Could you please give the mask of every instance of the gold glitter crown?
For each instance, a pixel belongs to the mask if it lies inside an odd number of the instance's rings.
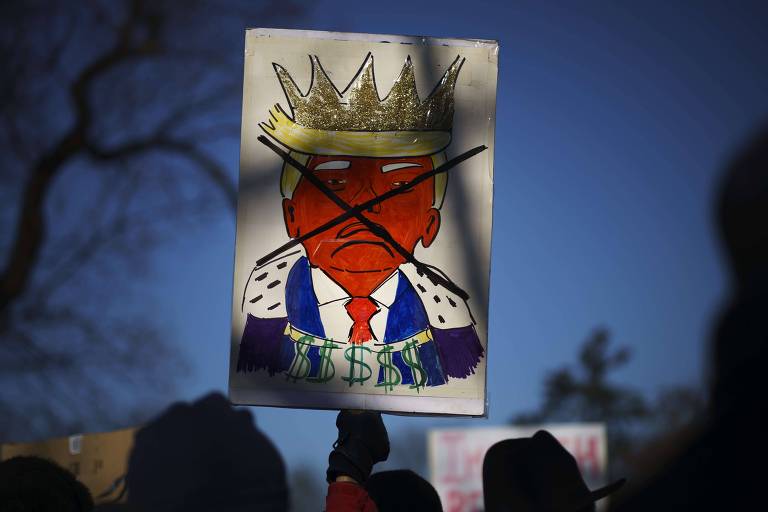
[[[290,105],[296,123],[305,127],[321,130],[382,132],[387,131],[451,131],[454,110],[454,90],[457,78],[465,59],[457,56],[428,97],[421,103],[417,90],[412,63],[409,55],[388,95],[381,100],[376,86],[373,55],[369,52],[361,67],[344,91],[340,92],[328,77],[317,56],[310,56],[312,67],[312,79],[310,87],[306,94],[302,94],[295,82],[286,70],[278,64],[273,65]]]

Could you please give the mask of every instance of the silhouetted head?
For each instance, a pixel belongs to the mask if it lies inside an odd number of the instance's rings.
[[[415,510],[422,512],[442,512],[442,507],[440,498],[433,486],[427,481],[411,470],[394,470],[376,473],[371,476],[366,483],[365,487],[371,499],[375,502],[380,512],[405,512]]]
[[[721,184],[716,207],[718,226],[732,271],[739,287],[751,286],[758,279],[765,287],[768,276],[768,208],[768,125],[753,137],[732,161]]]
[[[0,509],[4,512],[87,512],[93,510],[93,500],[87,488],[74,477],[70,472],[50,461],[42,458],[25,456],[13,458],[0,463]]]
[[[751,139],[732,161],[722,182],[717,204],[718,224],[735,282],[731,301],[721,317],[716,331],[713,358],[712,404],[716,414],[730,414],[759,416],[766,403],[759,391],[763,388],[763,373],[768,360],[768,242],[768,155],[768,125]]]
[[[545,431],[538,431],[533,437],[501,441],[490,448],[485,457],[483,465],[483,487],[486,512],[585,512],[594,510],[594,503],[620,487],[624,483],[623,479],[591,492],[583,480],[575,459],[552,435]]]
[[[127,474],[128,502],[132,510],[159,512],[182,510],[186,512],[203,511],[285,511],[288,507],[288,497],[283,460],[269,439],[254,427],[251,415],[248,411],[234,409],[221,394],[211,394],[190,405],[181,403],[173,405],[157,419],[137,432]]]

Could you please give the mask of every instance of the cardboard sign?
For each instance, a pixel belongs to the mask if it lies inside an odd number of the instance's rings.
[[[247,31],[230,370],[230,398],[234,403],[291,407],[368,409],[414,413],[484,415],[496,77],[498,45],[492,41],[438,39],[361,34],[256,29]]]
[[[29,443],[11,443],[0,445],[0,460],[6,460],[18,456],[36,456],[49,459],[73,473],[90,491],[96,504],[110,502],[124,496],[124,477],[127,471],[128,459],[134,441],[135,427],[106,433],[81,434]]]
[[[428,436],[428,451],[430,470],[430,480],[440,495],[444,510],[448,512],[474,512],[483,510],[482,466],[485,454],[492,445],[504,439],[529,437],[539,430],[547,430],[573,455],[577,462],[587,486],[592,490],[606,485],[607,469],[607,449],[605,428],[603,424],[553,424],[542,426],[431,430]],[[599,508],[605,507],[604,499],[597,504]]]

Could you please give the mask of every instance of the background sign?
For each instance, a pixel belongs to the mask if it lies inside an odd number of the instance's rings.
[[[110,502],[119,498],[124,498],[124,478],[127,471],[128,459],[134,441],[135,427],[104,433],[81,434],[29,443],[9,443],[0,445],[0,460],[6,460],[18,456],[34,456],[49,459],[73,473],[90,491],[96,504]]]
[[[428,432],[428,453],[430,469],[430,480],[439,493],[445,512],[471,512],[483,510],[482,466],[485,454],[490,447],[500,441],[512,438],[531,437],[537,430],[547,430],[575,457],[585,481],[591,490],[606,485],[607,471],[607,449],[605,428],[603,424],[550,424],[538,426],[460,429],[438,429]],[[598,503],[598,509],[603,510],[607,504],[605,499]]]

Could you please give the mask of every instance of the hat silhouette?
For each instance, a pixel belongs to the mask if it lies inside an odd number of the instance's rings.
[[[483,465],[483,483],[485,507],[486,512],[510,511],[561,512],[577,512],[583,510],[592,510],[595,502],[621,487],[626,480],[622,479],[591,492],[584,482],[575,459],[549,432],[540,430],[530,438],[510,439],[497,443],[490,448],[485,457]]]
[[[248,510],[283,512],[288,509],[288,491],[285,475],[285,466],[280,454],[268,437],[255,427],[250,411],[234,409],[222,394],[212,393],[192,403],[175,403],[159,416],[136,433],[134,446],[130,455],[126,479],[128,504],[130,509],[155,512],[179,511],[190,512],[230,512]]]
[[[439,495],[432,485],[426,480],[411,470],[390,470],[373,474],[365,484],[366,490],[380,512],[395,512],[415,510],[422,512],[441,512],[443,509]]]

